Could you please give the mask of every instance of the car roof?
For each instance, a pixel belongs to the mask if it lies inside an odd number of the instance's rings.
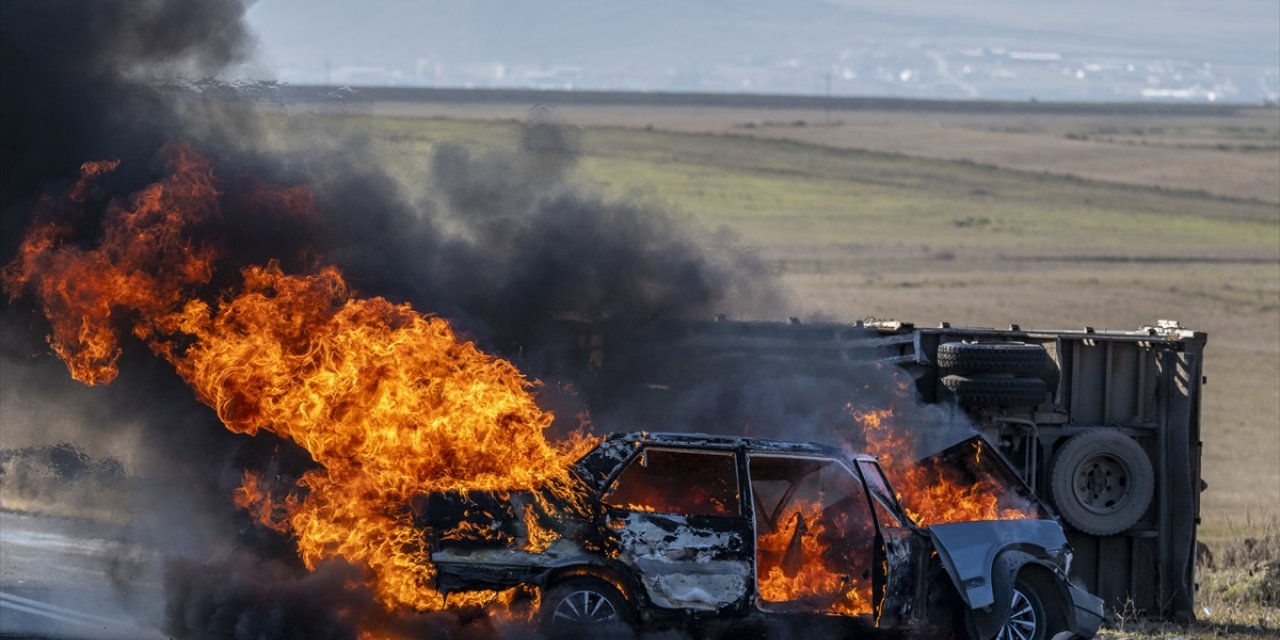
[[[875,459],[871,456],[852,452],[838,447],[811,442],[798,442],[749,437],[728,436],[698,433],[672,432],[651,432],[642,431],[614,433],[607,435],[605,441],[629,441],[636,444],[735,449],[742,448],[757,452],[804,454],[835,457],[845,459]]]
[[[817,456],[842,460],[876,460],[872,456],[855,454],[838,447],[809,442],[800,442],[694,433],[686,433],[633,431],[612,433],[603,437],[600,442],[573,465],[574,474],[591,488],[599,490],[641,446],[674,447],[709,450],[717,449],[731,451],[744,450],[748,452],[773,454]]]

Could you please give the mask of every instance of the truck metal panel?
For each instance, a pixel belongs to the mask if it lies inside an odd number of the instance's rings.
[[[1079,433],[1115,428],[1139,444],[1149,457],[1156,476],[1155,494],[1149,507],[1136,524],[1113,535],[1091,535],[1067,524],[1068,538],[1076,553],[1075,577],[1116,612],[1130,606],[1157,618],[1194,619],[1196,529],[1199,523],[1201,479],[1200,397],[1205,378],[1202,368],[1206,334],[1187,330],[1170,321],[1132,331],[1036,331],[945,328],[913,330],[923,339],[915,363],[929,367],[938,344],[955,340],[1004,340],[1043,344],[1060,366],[1061,376],[1050,403],[1032,411],[990,407],[971,412],[1039,496],[1052,500],[1050,464],[1065,441]],[[930,401],[946,401],[936,390]]]

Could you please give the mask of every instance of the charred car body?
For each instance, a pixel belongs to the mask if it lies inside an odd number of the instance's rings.
[[[1010,468],[1064,527],[1076,557],[1075,578],[1113,610],[1184,621],[1195,618],[1197,530],[1202,489],[1200,420],[1206,335],[1165,319],[1136,330],[983,328],[868,320],[851,323],[756,322],[727,320],[636,323],[623,318],[588,318],[560,317],[562,340],[552,353],[522,364],[542,380],[567,380],[580,392],[596,421],[637,429],[656,424],[681,424],[692,430],[787,433],[804,423],[832,431],[850,423],[844,407],[852,395],[885,405],[887,394],[874,390],[891,372],[903,379],[912,402],[950,412],[978,429]],[[935,424],[919,421],[904,426],[918,442],[940,435]],[[811,430],[806,439],[828,439]]]
[[[707,435],[630,433],[609,436],[573,467],[576,486],[569,497],[531,492],[502,494],[431,494],[414,501],[415,516],[429,543],[441,592],[537,586],[541,589],[541,618],[552,630],[601,624],[753,627],[799,624],[843,633],[861,630],[949,635],[955,628],[974,638],[1042,639],[1065,631],[1091,638],[1101,621],[1102,602],[1068,581],[1071,552],[1060,526],[1051,520],[967,522],[920,528],[905,514],[873,456],[848,456],[838,449],[818,445]]]

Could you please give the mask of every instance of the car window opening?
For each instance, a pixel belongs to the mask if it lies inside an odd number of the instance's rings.
[[[736,462],[732,453],[683,451],[651,448],[645,450],[623,470],[602,500],[605,504],[630,511],[663,513],[687,516],[737,516],[741,514]]]
[[[848,615],[870,615],[872,611],[872,568],[875,528],[861,483],[847,468],[832,460],[773,456],[751,456],[749,467],[753,500],[756,507],[757,588],[761,599],[770,609],[801,610]]]

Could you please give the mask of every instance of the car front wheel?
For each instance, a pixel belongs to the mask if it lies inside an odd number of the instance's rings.
[[[1046,636],[1046,627],[1047,621],[1043,604],[1038,594],[1028,585],[1022,584],[1020,580],[1011,593],[1011,605],[1008,619],[996,636],[996,640],[1043,640]]]
[[[1064,611],[1048,610],[1048,606],[1058,606],[1059,599],[1053,593],[1053,587],[1044,576],[1024,571],[1017,576],[1010,591],[1008,617],[991,638],[983,638],[978,634],[973,611],[965,610],[964,623],[960,628],[964,631],[956,635],[965,640],[1047,640],[1066,630],[1063,620]]]

